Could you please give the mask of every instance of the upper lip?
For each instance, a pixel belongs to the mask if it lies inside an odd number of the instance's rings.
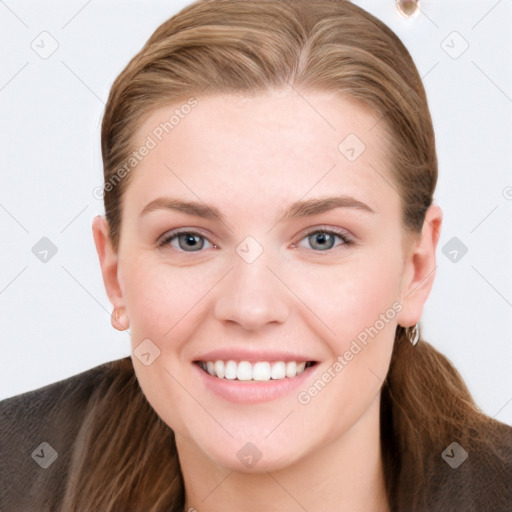
[[[298,362],[305,361],[310,361],[315,362],[317,359],[297,353],[282,351],[275,351],[258,349],[251,350],[236,348],[227,348],[214,350],[201,354],[192,360],[198,362],[218,361],[217,360],[227,361],[231,360],[238,361],[247,361],[253,363],[263,361],[273,362],[282,361],[294,361]]]

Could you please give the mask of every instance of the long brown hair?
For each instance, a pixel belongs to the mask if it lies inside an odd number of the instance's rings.
[[[437,180],[437,159],[433,126],[422,81],[407,49],[386,25],[362,9],[345,0],[212,0],[195,2],[157,28],[140,52],[133,58],[113,83],[105,110],[101,137],[105,180],[104,202],[112,246],[118,251],[123,194],[136,167],[134,135],[144,120],[157,108],[166,105],[193,104],[206,95],[239,92],[250,94],[287,86],[314,91],[335,91],[366,104],[377,116],[383,132],[389,138],[388,153],[395,185],[401,197],[403,233],[420,234],[427,209],[432,203]],[[164,424],[146,400],[138,384],[129,357],[112,363],[110,377],[94,392],[73,455],[62,511],[182,511],[185,503],[183,482],[172,430]],[[489,432],[499,424],[479,411],[462,379],[450,362],[423,338],[414,346],[408,341],[406,329],[398,325],[389,372],[381,392],[381,441],[388,498],[393,511],[424,510],[436,486],[435,472],[443,451],[453,440],[467,448],[477,442],[492,445],[483,432]]]

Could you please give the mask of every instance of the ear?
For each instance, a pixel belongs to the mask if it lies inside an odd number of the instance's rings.
[[[109,236],[110,229],[108,223],[104,217],[98,215],[93,219],[92,228],[94,241],[98,255],[104,284],[108,298],[113,306],[114,310],[118,312],[118,317],[112,319],[112,325],[119,330],[124,330],[128,328],[128,322],[125,309],[124,300],[118,277],[118,255],[113,248]]]
[[[400,301],[403,307],[397,318],[398,324],[404,327],[413,326],[419,322],[423,312],[423,308],[433,285],[436,273],[436,249],[440,236],[443,214],[441,208],[436,205],[431,205],[426,213],[421,235],[418,239],[411,243],[405,255],[403,279],[401,285],[401,296]]]

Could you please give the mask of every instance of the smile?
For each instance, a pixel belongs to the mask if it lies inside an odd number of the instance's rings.
[[[197,364],[206,372],[211,376],[226,380],[251,381],[258,381],[263,382],[273,380],[281,380],[293,378],[303,373],[305,369],[316,364],[312,361],[273,361],[275,362],[261,361],[253,363],[246,361],[238,361],[230,360],[226,361],[220,360],[214,361],[198,361]]]

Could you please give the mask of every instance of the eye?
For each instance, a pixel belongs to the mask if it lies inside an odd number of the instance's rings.
[[[187,252],[197,252],[204,248],[205,241],[213,246],[211,247],[217,247],[212,244],[201,234],[193,231],[187,231],[183,230],[181,231],[173,231],[164,237],[158,244],[159,247],[163,247],[170,244],[173,248]],[[172,242],[177,241],[178,247]]]
[[[186,252],[200,252],[205,246],[205,242],[209,244],[214,248],[218,247],[212,243],[204,236],[198,232],[187,230],[174,230],[167,234],[158,244],[159,247],[164,247],[170,244],[175,250]],[[301,240],[309,240],[312,248],[321,252],[327,252],[333,249],[336,238],[342,241],[341,246],[349,246],[354,242],[343,232],[331,229],[317,228],[306,233]],[[295,242],[291,247],[298,247]]]
[[[340,239],[343,243],[339,245],[346,246],[350,246],[353,242],[347,235],[340,231],[329,229],[318,228],[309,232],[300,240],[308,240],[312,248],[320,250],[322,252],[330,251],[334,246],[336,238]],[[297,244],[292,244],[293,248],[297,246]]]

